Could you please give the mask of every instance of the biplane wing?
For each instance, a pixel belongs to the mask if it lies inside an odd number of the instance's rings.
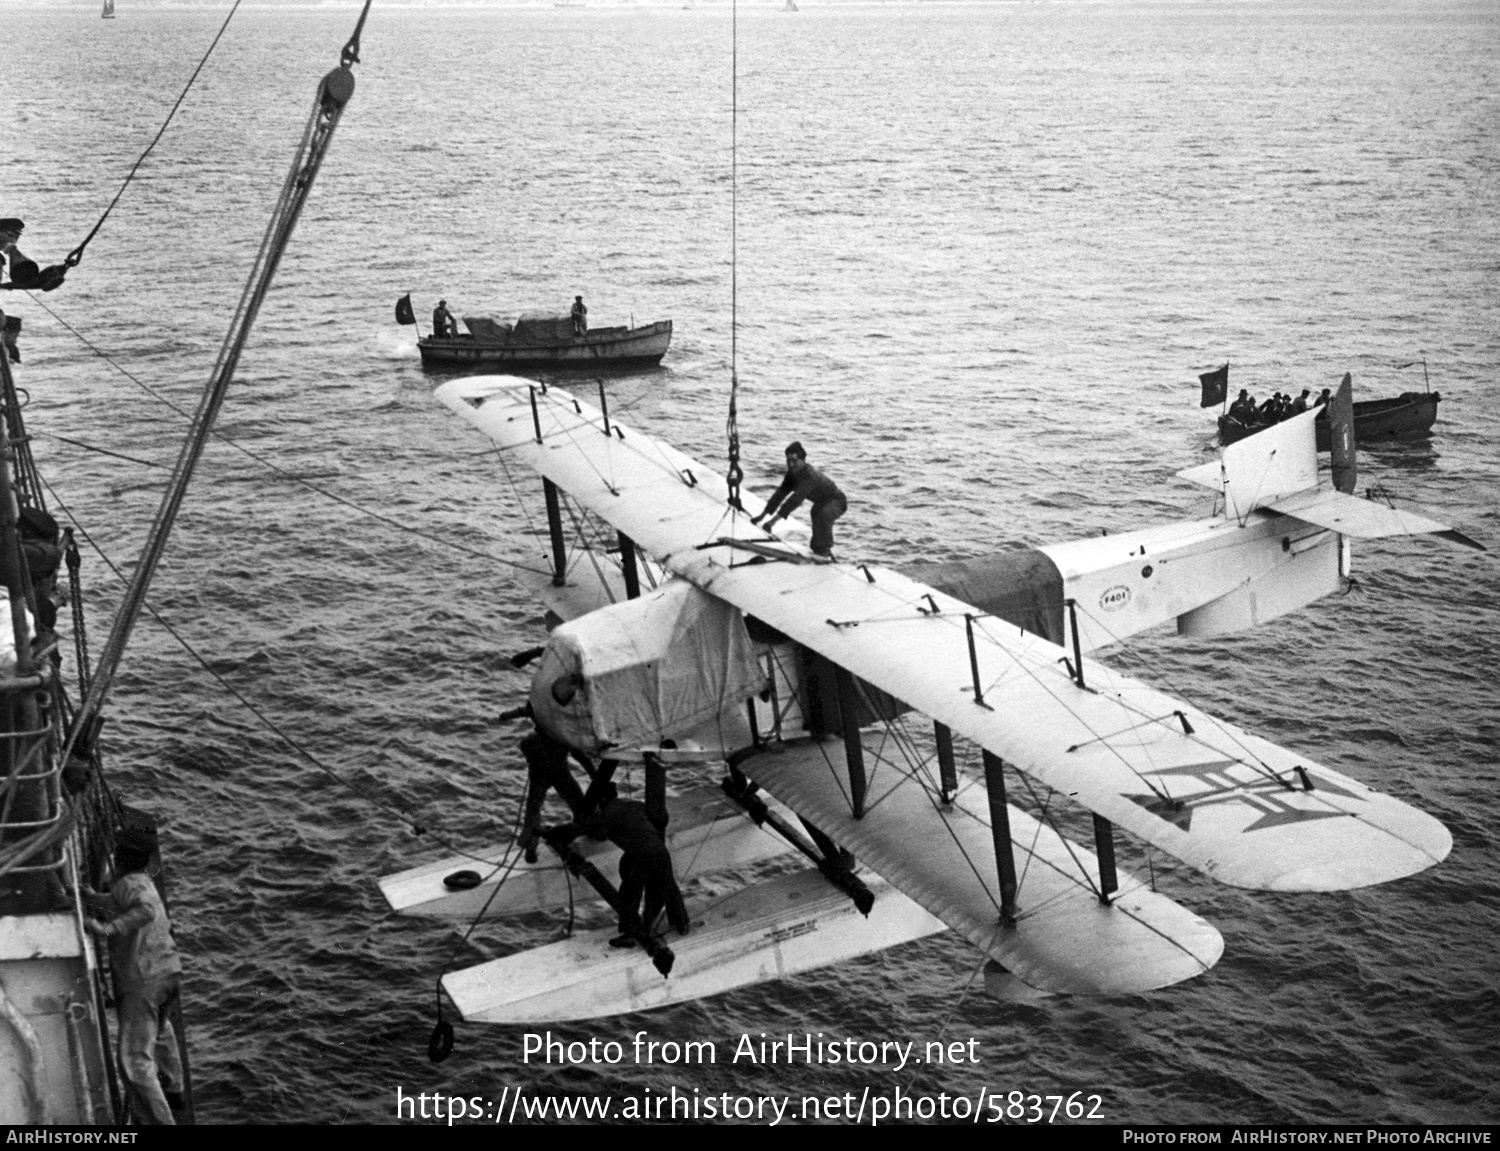
[[[726,482],[697,460],[607,417],[568,393],[508,377],[480,377],[449,382],[436,395],[497,442],[637,543],[673,573],[765,622],[860,678],[990,751],[1036,780],[1223,882],[1253,889],[1321,891],[1355,888],[1410,875],[1442,860],[1452,839],[1439,821],[1339,773],[1229,725],[1095,662],[1075,666],[1068,650],[994,619],[893,571],[870,565],[813,563],[804,549],[769,536],[727,505]],[[1284,477],[1256,494],[1295,490]]]
[[[619,533],[622,560],[645,553],[667,573],[769,627],[834,667],[842,718],[859,711],[858,690],[876,715],[892,700],[930,717],[938,750],[955,733],[984,749],[986,794],[935,786],[917,737],[897,735],[892,755],[881,737],[843,720],[845,782],[817,739],[734,758],[735,770],[798,812],[817,834],[845,849],[894,888],[874,909],[870,930],[846,935],[850,906],[830,890],[791,959],[770,912],[764,939],[727,919],[706,937],[688,936],[691,974],[639,997],[641,960],[610,958],[585,939],[549,960],[534,952],[445,977],[444,985],[475,1019],[629,1010],[769,978],[927,933],[935,915],[1032,988],[1069,992],[1133,992],[1166,985],[1208,969],[1223,950],[1214,928],[1114,866],[1112,826],[1119,826],[1229,885],[1275,890],[1325,891],[1365,886],[1412,874],[1443,859],[1452,839],[1437,820],[1332,770],[1211,717],[1091,660],[1085,664],[1077,619],[1070,620],[1071,649],[1061,647],[903,574],[873,565],[821,562],[800,544],[801,526],[768,534],[728,503],[728,486],[714,470],[561,391],[510,377],[454,380],[436,393],[511,456],[547,479],[556,595],[564,608],[619,599],[608,570],[575,581],[567,566],[554,486]],[[1242,499],[1231,511],[1255,519],[1257,540],[1276,528],[1280,500],[1309,513],[1299,534],[1329,532],[1305,498],[1307,453],[1276,450],[1258,473],[1248,455],[1238,461]],[[1051,825],[1051,796],[1060,793],[1093,811],[1097,855],[1070,842]],[[1038,818],[1006,803],[1005,763],[1048,788]],[[712,956],[750,944],[762,957],[723,965]],[[759,883],[734,897],[760,908],[770,887]],[[1276,589],[1262,581],[1248,588],[1249,599]],[[787,882],[822,891],[812,875]],[[522,978],[539,961],[547,977]]]

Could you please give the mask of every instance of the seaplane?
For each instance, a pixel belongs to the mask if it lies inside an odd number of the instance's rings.
[[[597,405],[560,388],[507,376],[476,376],[442,384],[436,398],[493,442],[507,466],[538,475],[547,533],[532,533],[546,566],[531,582],[553,626],[535,662],[528,715],[599,771],[639,764],[646,800],[666,810],[665,839],[688,904],[688,931],[648,924],[634,947],[610,946],[614,929],[579,930],[558,941],[441,975],[440,988],[465,1022],[563,1022],[647,1010],[803,972],[944,931],[956,931],[984,957],[987,987],[999,994],[1122,994],[1156,990],[1208,971],[1225,947],[1213,926],[1116,862],[1120,832],[1229,886],[1279,892],[1333,892],[1395,881],[1440,863],[1453,846],[1448,830],[1432,816],[1111,669],[1098,650],[1174,620],[1180,634],[1205,638],[1264,623],[1342,588],[1351,570],[1350,540],[1428,533],[1481,549],[1453,527],[1387,501],[1357,497],[1350,377],[1335,396],[1331,485],[1319,479],[1313,409],[1224,448],[1220,458],[1178,474],[1217,493],[1210,518],[955,562],[896,568],[813,555],[795,518],[767,530],[750,521],[761,502],[742,493],[732,406],[726,475],[610,415],[602,383]],[[382,895],[402,915],[466,918],[562,909],[585,885],[618,910],[617,848],[581,837],[529,859],[512,841],[383,876]]]

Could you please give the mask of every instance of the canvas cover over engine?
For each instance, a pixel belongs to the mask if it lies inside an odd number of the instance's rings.
[[[539,661],[530,692],[535,721],[556,738],[587,754],[599,756],[614,750],[658,746],[662,740],[679,738],[727,710],[736,709],[765,686],[765,675],[739,610],[683,581],[672,581],[641,597],[606,607],[556,627]]]

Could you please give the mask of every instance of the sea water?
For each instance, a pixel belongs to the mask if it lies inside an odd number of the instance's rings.
[[[736,372],[747,487],[768,491],[792,438],[849,494],[838,551],[888,563],[959,557],[1209,514],[1208,498],[1173,473],[1213,457],[1215,411],[1199,409],[1196,375],[1228,361],[1232,392],[1318,391],[1352,372],[1358,398],[1433,387],[1444,396],[1430,441],[1360,454],[1360,486],[1391,489],[1493,546],[1500,538],[1495,375],[1500,359],[1500,14],[1484,3],[1219,3],[844,4],[542,7],[374,7],[362,34],[355,92],[242,362],[220,429],[204,459],[150,597],[202,662],[146,618],[115,689],[104,742],[115,786],[162,821],[202,1121],[381,1121],[421,1094],[477,1100],[486,1117],[523,1099],[685,1100],[714,1098],[1099,1096],[1094,1115],[1113,1122],[1478,1122],[1497,1117],[1497,992],[1495,559],[1423,539],[1357,544],[1351,589],[1250,633],[1207,641],[1152,634],[1108,658],[1158,686],[1434,814],[1454,832],[1452,857],[1419,876],[1363,892],[1294,896],[1235,891],[1127,844],[1123,860],[1223,931],[1225,958],[1207,975],[1150,995],[1008,1004],[986,997],[977,953],[952,936],[664,1011],[545,1029],[563,1045],[618,1046],[619,1061],[528,1060],[526,1028],[460,1024],[455,1055],[437,1066],[425,1054],[439,972],[558,938],[568,912],[477,926],[393,918],[375,877],[507,835],[524,782],[514,729],[495,722],[528,683],[507,657],[542,637],[541,609],[514,584],[511,565],[545,567],[536,487],[439,406],[392,303],[409,291],[423,324],[440,297],[460,316],[563,310],[581,293],[596,326],[672,318],[675,343],[660,369],[607,381],[611,412],[723,469],[730,380]],[[144,537],[184,426],[214,358],[324,72],[336,65],[357,7],[245,6],[62,291],[2,301],[25,321],[18,378],[53,510],[127,568]],[[83,5],[5,5],[6,213],[26,218],[25,252],[50,263],[84,238],[158,129],[228,8],[122,4],[112,23]],[[924,1063],[732,1059],[743,1043],[805,1043],[955,1045],[976,1058]],[[86,548],[94,652],[120,595],[104,563]],[[716,1062],[636,1060],[642,1043],[713,1046]],[[221,681],[263,713],[295,748],[247,711]]]

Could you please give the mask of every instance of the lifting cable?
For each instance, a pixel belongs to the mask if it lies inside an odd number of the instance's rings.
[[[358,39],[371,2],[367,0],[353,35],[342,51],[340,65],[320,79],[311,114],[216,363],[149,534],[135,573],[126,591],[87,693],[69,731],[63,760],[102,709],[134,625],[144,606],[144,601],[189,484],[233,377],[249,333],[281,260],[344,109],[355,88],[351,64],[358,61]]]
[[[736,511],[744,511],[740,495],[740,485],[743,478],[743,470],[740,463],[740,447],[737,423],[737,397],[738,387],[737,364],[737,76],[737,2],[732,5],[731,195],[731,385],[726,430],[728,446],[728,467],[726,476],[728,488],[728,505]]]
[[[137,171],[162,137],[185,98],[225,32],[238,9],[241,0],[235,0],[230,12],[171,109],[158,132],[131,168],[120,188],[88,235],[65,258],[64,267],[70,269],[76,267],[81,261],[86,247],[98,232],[134,177]],[[358,28],[354,35],[357,44]],[[361,27],[364,19],[363,14],[360,19]]]

